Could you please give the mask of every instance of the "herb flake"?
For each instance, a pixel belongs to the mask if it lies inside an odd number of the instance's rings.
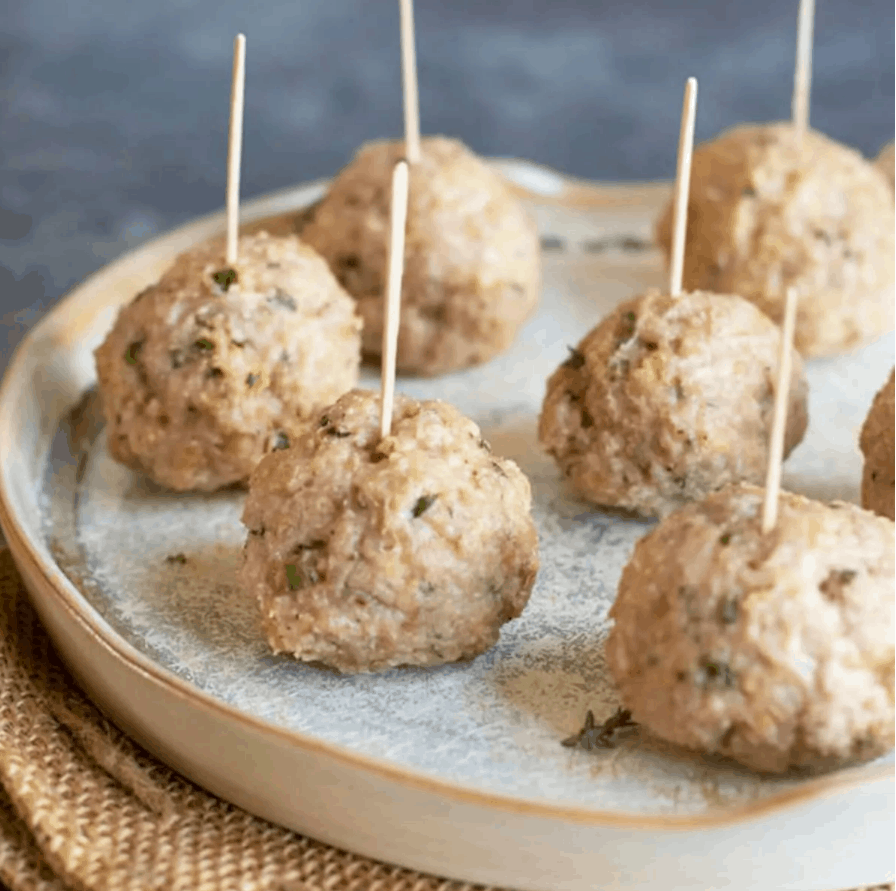
[[[596,724],[593,711],[588,710],[583,727],[579,732],[561,742],[564,747],[571,748],[580,748],[590,751],[597,749],[605,749],[614,748],[617,740],[614,738],[617,732],[624,729],[638,727],[637,723],[633,721],[630,710],[620,708],[600,725]]]
[[[124,356],[125,360],[128,364],[135,365],[138,363],[138,359],[144,343],[145,342],[141,340],[131,343],[126,350]]]
[[[699,670],[694,676],[698,686],[720,686],[728,688],[734,687],[736,683],[736,675],[727,662],[704,656],[701,660]]]
[[[238,276],[236,270],[232,268],[226,268],[213,273],[212,278],[225,294],[231,285],[238,282]]]
[[[427,494],[418,498],[412,510],[412,516],[415,518],[419,518],[423,513],[429,509],[436,500],[438,496],[434,494]]]
[[[297,590],[302,588],[304,583],[304,578],[301,572],[295,564],[285,564],[285,569],[287,580],[290,590]]]

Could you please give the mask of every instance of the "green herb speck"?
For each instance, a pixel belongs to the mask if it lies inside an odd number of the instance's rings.
[[[285,564],[286,575],[290,590],[297,590],[303,587],[304,580],[302,574],[295,564]]]
[[[125,360],[130,364],[135,365],[137,364],[138,358],[143,346],[143,340],[131,343],[127,348],[124,355]]]
[[[236,270],[230,268],[217,271],[212,274],[212,278],[222,291],[227,292],[230,286],[238,281],[238,276]]]
[[[412,510],[412,516],[415,518],[419,518],[425,511],[429,509],[439,496],[426,494],[418,498]]]

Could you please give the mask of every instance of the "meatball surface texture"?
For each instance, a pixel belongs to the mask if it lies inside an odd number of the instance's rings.
[[[158,282],[121,309],[113,328],[95,354],[110,453],[118,461],[174,490],[211,490],[245,480],[266,451],[287,446],[304,418],[357,384],[360,355],[360,322],[352,300],[337,283],[324,260],[296,237],[277,238],[261,233],[240,238],[238,262],[231,268],[224,261],[224,239],[217,239],[180,256]]]
[[[879,514],[894,519],[894,455],[894,371],[874,399],[861,431],[860,446],[864,456],[862,487],[862,506]]]
[[[795,346],[805,358],[851,351],[894,327],[894,210],[892,193],[878,168],[855,151],[810,129],[800,144],[791,124],[741,125],[698,147],[693,156],[683,278],[684,288],[741,294],[780,324],[783,318],[787,287],[794,287],[798,294]],[[671,205],[658,222],[657,236],[667,255],[671,245]]]
[[[623,508],[647,516],[662,516],[729,483],[743,481],[758,483],[764,480],[773,414],[780,336],[780,330],[752,304],[738,297],[694,291],[674,298],[654,290],[619,305],[580,342],[549,380],[539,422],[539,441],[556,460],[576,492],[595,504]],[[801,441],[807,425],[807,384],[800,358],[794,352],[785,437],[785,455]]]
[[[379,394],[356,390],[349,392],[307,425],[290,449],[268,455],[252,475],[242,522],[250,529],[239,575],[242,586],[259,600],[268,641],[275,652],[289,652],[300,660],[321,662],[344,673],[369,672],[404,665],[424,666],[471,659],[497,642],[500,626],[521,613],[530,596],[538,567],[536,530],[530,512],[530,484],[514,462],[494,457],[476,425],[447,403],[396,397],[391,436],[379,438]]]
[[[616,601],[609,614],[615,621],[607,642],[608,665],[635,720],[660,737],[689,748],[730,757],[758,771],[776,773],[795,768],[822,770],[876,757],[894,745],[894,523],[847,503],[824,504],[782,491],[776,527],[766,535],[761,534],[762,489],[739,484],[671,514],[639,542],[623,572]]]
[[[421,161],[411,167],[397,368],[402,373],[432,376],[480,364],[507,350],[537,305],[540,287],[540,243],[535,223],[500,175],[461,143],[443,136],[423,139]],[[363,350],[370,358],[381,355],[392,168],[404,152],[404,142],[373,142],[361,148],[354,159],[336,178],[302,234],[327,260],[340,282],[355,298],[364,321]]]

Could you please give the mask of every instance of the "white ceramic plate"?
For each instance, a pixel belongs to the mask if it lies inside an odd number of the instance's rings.
[[[613,304],[663,279],[659,255],[650,243],[651,224],[669,191],[662,185],[602,187],[567,181],[533,164],[497,162],[538,215],[544,241],[545,283],[540,310],[509,353],[483,367],[435,380],[400,382],[399,389],[414,396],[444,398],[478,421],[497,453],[516,459],[532,481],[543,568],[523,617],[505,626],[498,646],[470,664],[348,678],[268,654],[254,605],[234,583],[234,570],[245,533],[239,522],[242,494],[232,491],[202,497],[169,494],[108,459],[91,387],[95,379],[92,351],[104,337],[119,306],[156,278],[180,250],[223,228],[220,215],[189,225],[118,260],[77,288],[21,344],[0,391],[0,522],[43,620],[78,679],[119,724],[165,761],[203,786],[250,811],[340,847],[435,874],[538,891],[653,888],[834,889],[893,878],[893,757],[826,777],[763,779],[732,765],[693,756],[636,734],[611,751],[587,752],[559,745],[579,728],[588,708],[603,720],[618,704],[602,658],[607,614],[623,564],[649,524],[599,513],[569,496],[552,462],[537,447],[534,428],[547,377],[582,336]],[[817,497],[857,500],[861,467],[856,431],[893,361],[892,340],[886,338],[849,357],[810,363],[810,431],[785,468],[784,486]],[[319,182],[254,202],[243,213],[250,222],[298,210],[321,195]]]

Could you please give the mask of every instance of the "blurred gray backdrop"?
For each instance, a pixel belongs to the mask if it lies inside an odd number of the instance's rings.
[[[335,172],[365,139],[400,135],[402,123],[397,0],[215,0],[148,0],[1,0],[0,13],[0,370],[23,332],[71,286],[127,248],[181,222],[223,206],[232,37],[242,30],[248,39],[242,194],[245,198]],[[479,153],[529,158],[579,176],[606,180],[672,178],[684,78],[692,74],[701,81],[696,138],[704,139],[737,122],[789,116],[798,0],[417,0],[416,12],[422,131],[458,135]],[[817,0],[812,125],[870,155],[894,136],[894,0]]]

